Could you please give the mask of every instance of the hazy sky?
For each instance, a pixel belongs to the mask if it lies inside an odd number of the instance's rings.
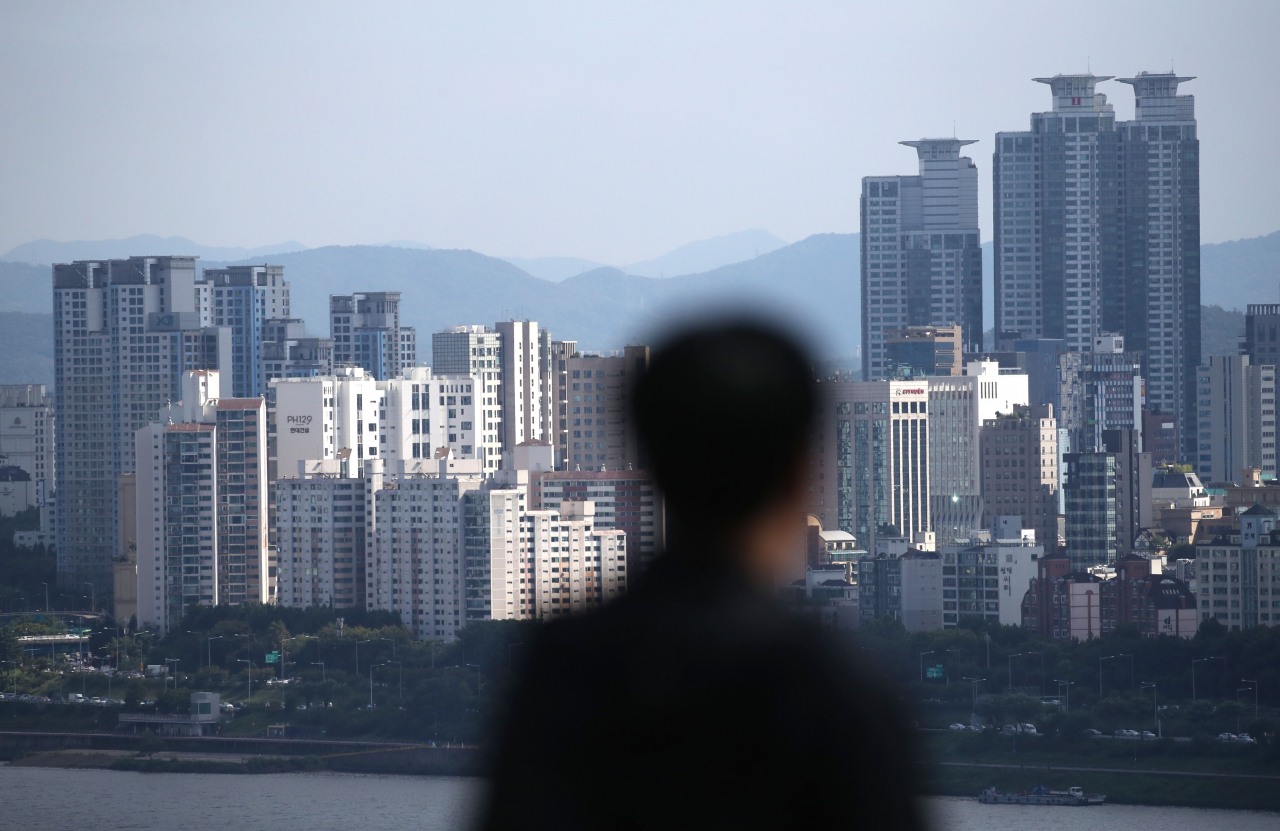
[[[32,238],[97,239],[148,233],[186,236],[204,244],[254,246],[295,239],[311,246],[406,239],[509,256],[573,255],[620,264],[650,257],[692,240],[758,226],[792,241],[816,232],[856,232],[859,177],[914,172],[914,152],[897,141],[953,133],[980,141],[969,149],[980,169],[983,238],[990,237],[990,157],[994,131],[1027,129],[1029,112],[1050,108],[1049,90],[1030,77],[1084,71],[1123,76],[1172,68],[1199,78],[1182,89],[1195,94],[1202,144],[1203,240],[1210,243],[1280,230],[1280,90],[1280,2],[860,3],[376,3],[61,3],[5,1],[0,7],[0,252]],[[1120,118],[1133,117],[1131,88],[1102,83]]]

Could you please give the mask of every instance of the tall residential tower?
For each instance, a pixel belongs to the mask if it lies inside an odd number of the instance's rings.
[[[863,177],[861,211],[862,339],[864,381],[889,377],[885,344],[886,332],[912,326],[961,325],[967,353],[982,349],[982,258],[978,225],[977,170],[971,159],[960,155],[960,148],[975,142],[950,138],[900,142],[917,150],[920,174],[912,176]]]

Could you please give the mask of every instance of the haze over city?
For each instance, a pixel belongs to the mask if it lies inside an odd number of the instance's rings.
[[[1207,243],[1261,235],[1280,229],[1279,168],[1259,162],[1258,138],[1280,133],[1280,113],[1267,82],[1280,68],[1271,37],[1280,25],[1276,3],[1080,2],[1045,18],[1014,2],[934,5],[702,3],[633,6],[489,4],[55,4],[14,2],[0,10],[0,103],[9,125],[0,141],[0,251],[34,239],[99,239],[154,234],[247,248],[297,240],[310,247],[403,240],[512,257],[573,256],[622,267],[699,239],[760,227],[791,243],[813,233],[856,231],[858,180],[868,173],[912,172],[916,161],[900,140],[953,135],[979,140],[969,151],[980,167],[983,238],[990,239],[990,140],[995,131],[1026,129],[1028,112],[1049,109],[1048,91],[1030,78],[1086,70],[1120,76],[1172,69],[1189,76],[1205,130],[1202,239]],[[1115,82],[1100,84],[1123,118],[1132,117],[1131,91]]]

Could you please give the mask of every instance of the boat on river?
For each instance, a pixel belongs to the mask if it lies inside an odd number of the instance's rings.
[[[1029,792],[1017,793],[1002,793],[993,787],[985,790],[978,797],[981,804],[1052,805],[1077,806],[1099,805],[1105,802],[1106,796],[1102,794],[1085,794],[1081,787],[1074,786],[1065,791],[1053,791],[1041,785]]]

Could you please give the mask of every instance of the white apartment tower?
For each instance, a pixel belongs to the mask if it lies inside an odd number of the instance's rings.
[[[55,477],[55,430],[56,416],[53,397],[47,393],[43,384],[0,385],[0,467],[15,466],[24,469],[37,484],[37,490],[51,496]]]
[[[974,141],[953,139],[926,139],[900,142],[916,149],[919,160],[919,175],[863,178],[861,200],[861,240],[863,380],[883,379],[889,372],[885,347],[885,332],[913,326],[960,324],[965,340],[964,351],[977,352],[982,350],[982,257],[978,221],[977,170],[971,159],[960,155],[960,149]]]
[[[220,379],[218,371],[192,371],[183,374],[181,400],[160,411],[161,418],[138,431],[136,441],[137,612],[140,625],[164,632],[180,620],[186,606],[274,602],[274,582],[269,569],[267,526],[266,402],[260,398],[220,398]]]

